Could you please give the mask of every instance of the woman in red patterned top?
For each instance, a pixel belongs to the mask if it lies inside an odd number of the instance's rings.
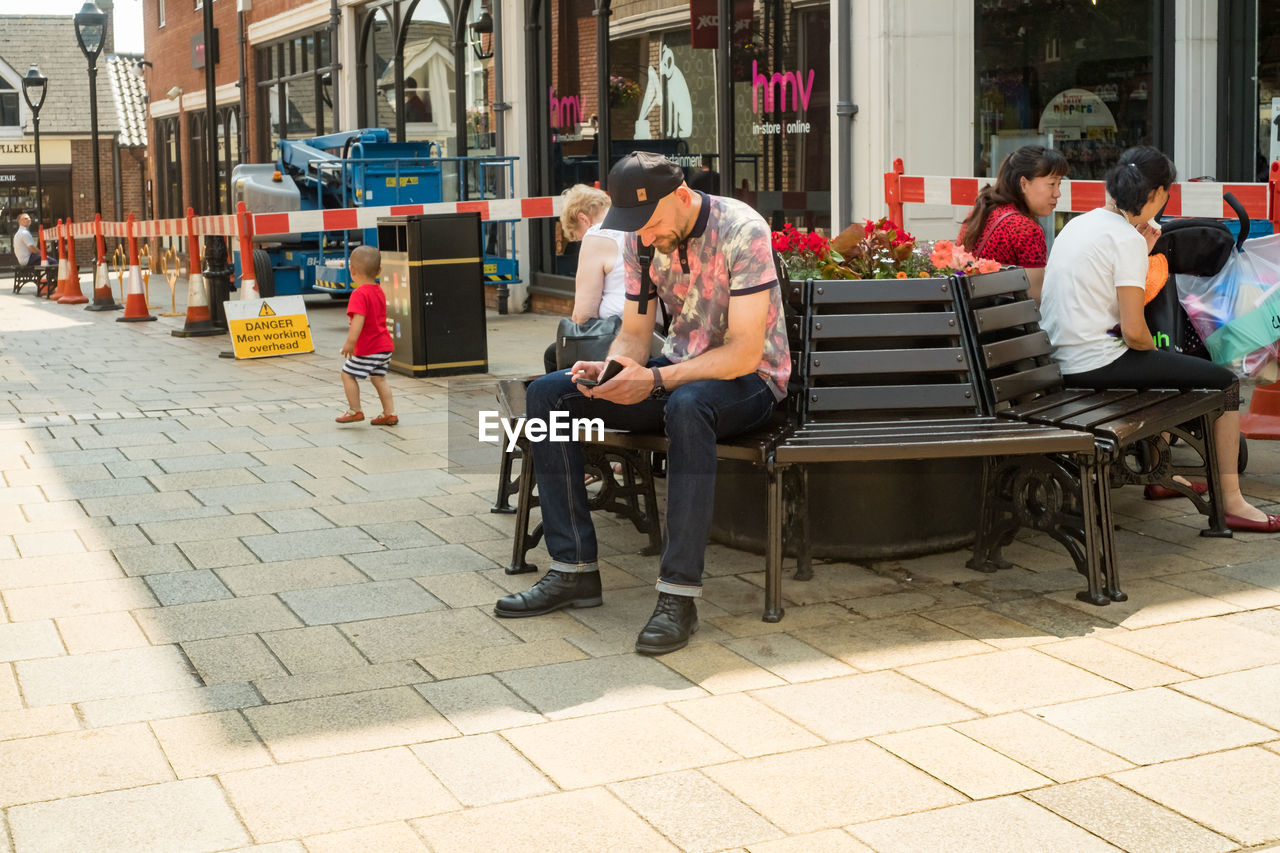
[[[1052,214],[1060,195],[1059,184],[1068,171],[1068,163],[1061,153],[1039,146],[1024,146],[1006,157],[999,167],[996,184],[983,188],[962,227],[958,242],[975,256],[1025,268],[1030,282],[1030,293],[1038,301],[1047,257],[1045,235],[1036,219]]]

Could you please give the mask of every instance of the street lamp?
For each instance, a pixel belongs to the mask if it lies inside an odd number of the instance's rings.
[[[491,13],[485,7],[475,22],[469,26],[473,37],[471,45],[477,60],[483,61],[492,58],[494,54],[492,43],[488,51],[483,50],[483,36],[488,35],[492,38],[494,25]]]
[[[46,98],[48,80],[40,71],[34,62],[22,80],[23,97],[31,111],[33,124],[36,174],[38,223],[42,226],[44,223],[43,212],[42,172],[41,168],[40,149],[39,113]]]
[[[98,122],[96,92],[96,62],[105,42],[107,16],[95,4],[92,0],[86,0],[85,4],[74,17],[74,23],[78,44],[88,62],[91,131],[93,152],[92,161],[95,202],[95,212],[102,213],[102,204],[99,168],[99,151]]]

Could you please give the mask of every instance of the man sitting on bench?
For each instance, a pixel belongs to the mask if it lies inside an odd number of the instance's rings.
[[[737,200],[707,195],[686,186],[680,166],[655,153],[635,152],[621,159],[609,173],[612,206],[602,227],[628,232],[622,248],[628,300],[609,359],[622,364],[618,374],[592,388],[608,362],[581,362],[535,380],[527,390],[527,418],[549,422],[553,411],[566,411],[574,418],[599,418],[610,428],[641,432],[665,432],[668,439],[667,511],[656,608],[635,642],[638,653],[657,655],[683,648],[698,627],[695,600],[701,594],[704,556],[713,510],[717,441],[762,426],[785,395],[790,366],[782,299],[773,262],[770,227],[754,209]],[[499,599],[494,615],[505,618],[534,616],[569,607],[592,607],[602,604],[595,533],[588,507],[581,448],[577,442],[533,442],[531,451],[551,568],[531,589]],[[662,356],[649,360],[652,321],[647,301],[654,291],[674,317]],[[641,260],[642,246],[657,249],[651,263]]]
[[[19,266],[34,266],[40,263],[40,254],[38,245],[29,230],[32,223],[31,217],[26,213],[22,213],[18,219],[18,228],[13,241],[13,251]]]

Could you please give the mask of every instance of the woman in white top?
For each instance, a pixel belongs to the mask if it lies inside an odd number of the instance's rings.
[[[622,315],[625,303],[625,282],[622,261],[622,244],[625,234],[620,231],[603,229],[599,226],[610,206],[609,196],[601,190],[578,183],[563,193],[564,201],[560,220],[566,240],[582,240],[575,282],[575,299],[571,319],[580,324],[594,317],[605,318]],[[556,348],[554,342],[544,355],[546,373],[556,369]]]
[[[1227,525],[1233,530],[1280,533],[1280,516],[1268,515],[1249,504],[1241,494],[1238,474],[1239,382],[1230,370],[1195,357],[1156,349],[1144,315],[1144,288],[1149,252],[1160,232],[1151,221],[1165,205],[1176,174],[1173,164],[1163,153],[1146,145],[1127,149],[1106,178],[1107,204],[1071,220],[1056,238],[1047,263],[1041,297],[1042,327],[1049,335],[1067,387],[1144,389],[1157,388],[1216,388],[1227,392],[1227,410],[1216,422],[1214,432]],[[1149,489],[1147,497],[1164,496]],[[1196,483],[1195,490],[1203,493],[1205,486]]]

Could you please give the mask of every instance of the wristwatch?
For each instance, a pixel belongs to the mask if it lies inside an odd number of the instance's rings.
[[[667,391],[665,387],[658,367],[651,365],[651,369],[653,376],[653,387],[649,397],[661,399],[667,395]]]

